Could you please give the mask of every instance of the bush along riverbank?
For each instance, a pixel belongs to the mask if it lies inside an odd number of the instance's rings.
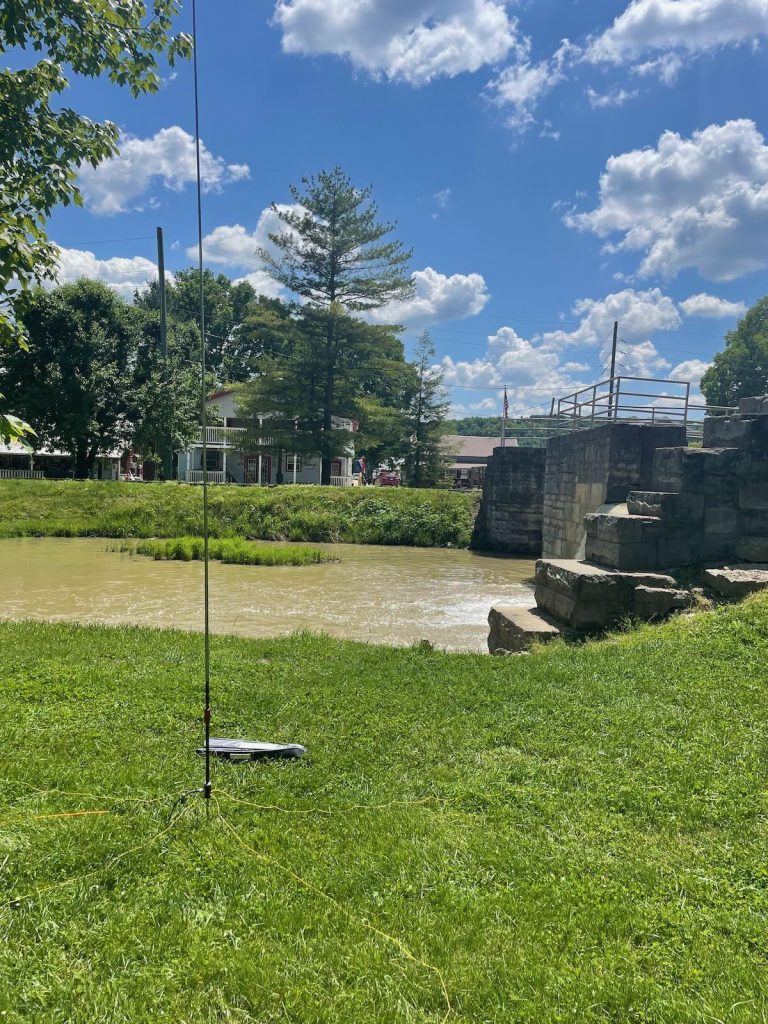
[[[229,564],[275,566],[304,566],[339,561],[336,557],[321,549],[298,545],[285,546],[260,544],[239,539],[220,539],[212,538],[209,542],[209,558]],[[149,557],[155,560],[176,560],[185,561],[202,560],[204,556],[204,540],[197,537],[179,537],[175,538],[138,541],[126,541],[107,545],[107,550]]]
[[[200,787],[202,638],[182,633],[27,623],[0,624],[5,759],[0,790],[2,897],[0,901],[0,1011],[8,1021],[133,1024],[230,1020],[235,1009],[249,1020],[369,1024],[510,1021],[556,1024],[754,1022],[766,1016],[765,960],[768,955],[765,752],[768,747],[768,600],[762,595],[737,606],[682,618],[575,648],[556,643],[520,659],[367,646],[310,635],[260,641],[212,637],[214,734],[305,743],[304,760],[260,765],[215,764],[209,816],[197,795],[179,805],[178,794]]]
[[[465,547],[469,544],[475,512],[475,497],[453,491],[398,488],[345,488],[290,486],[268,488],[219,486],[209,488],[209,520],[212,537],[395,545]],[[202,488],[184,485],[99,482],[0,480],[0,537],[27,536],[93,536],[137,538],[195,536],[202,535]]]

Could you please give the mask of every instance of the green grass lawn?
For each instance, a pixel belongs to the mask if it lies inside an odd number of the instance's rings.
[[[301,541],[466,547],[470,540],[477,497],[449,490],[420,490],[404,488],[341,488],[312,486],[252,487],[216,486],[210,488],[210,530],[214,537]],[[184,485],[69,481],[0,480],[0,538],[12,536],[93,536],[146,538],[202,535],[202,488]]]
[[[477,1024],[654,1024],[765,1021],[768,950],[768,600],[758,597],[740,606],[685,618],[581,647],[553,646],[530,656],[506,659],[371,647],[310,636],[260,641],[213,638],[214,734],[303,742],[309,753],[300,763],[216,766],[210,816],[197,796],[170,815],[176,795],[201,784],[202,762],[192,753],[200,738],[201,637],[176,633],[21,623],[0,625],[0,709],[4,757],[0,793],[0,1022],[78,1024],[253,1022],[257,1024],[436,1024],[444,1020]],[[54,817],[80,810],[108,810],[103,816]]]
[[[211,538],[209,542],[209,558],[229,564],[280,566],[303,566],[338,561],[336,557],[322,549],[299,545],[274,545],[260,544],[240,539],[221,539]],[[108,544],[106,549],[163,560],[193,561],[204,559],[204,540],[200,537],[178,537],[139,541],[124,541]]]

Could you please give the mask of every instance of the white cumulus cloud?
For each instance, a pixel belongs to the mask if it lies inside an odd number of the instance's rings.
[[[613,107],[620,107],[637,96],[639,91],[635,90],[629,91],[621,88],[605,93],[599,93],[591,87],[587,87],[586,93],[591,107],[597,109],[601,109]]]
[[[220,225],[203,238],[203,252],[206,263],[230,268],[243,269],[248,272],[236,281],[247,280],[258,293],[268,297],[283,297],[284,292],[281,286],[269,275],[257,255],[257,249],[273,250],[274,246],[268,235],[286,232],[287,228],[271,205],[261,212],[255,227],[252,231],[240,224]],[[297,204],[278,204],[278,209],[297,211],[301,209]],[[197,257],[197,246],[187,247],[186,254],[191,260]]]
[[[678,304],[686,316],[691,316],[715,319],[741,317],[746,311],[746,305],[742,302],[727,300],[704,293],[700,293],[689,297]]]
[[[757,37],[768,34],[768,0],[633,0],[606,31],[591,40],[586,56],[588,60],[616,64],[655,52],[675,50],[690,54],[709,51],[723,46],[750,43]]]
[[[373,320],[384,323],[398,323],[410,328],[472,316],[480,313],[490,299],[485,280],[480,273],[444,275],[430,267],[412,273],[415,292],[412,298],[391,303],[369,314]]]
[[[145,257],[113,257],[99,260],[92,251],[61,248],[59,256],[56,283],[61,285],[74,282],[82,277],[101,280],[126,299],[131,299],[135,290],[142,290],[151,280],[157,280],[158,273],[156,264]],[[172,280],[171,274],[166,274],[167,279]]]
[[[120,154],[96,166],[84,165],[79,171],[79,185],[87,206],[96,214],[114,214],[124,212],[157,181],[168,190],[179,191],[196,178],[194,137],[176,125],[160,130],[148,139],[122,134],[119,143]],[[201,174],[204,190],[218,191],[225,185],[249,177],[249,167],[244,164],[229,164],[201,145]]]
[[[492,100],[501,107],[511,108],[507,121],[508,125],[519,132],[523,132],[535,122],[534,112],[541,100],[566,78],[566,67],[570,57],[577,51],[566,39],[551,58],[535,63],[525,59],[516,62],[503,69],[498,76],[489,83],[488,92]]]
[[[440,76],[450,77],[496,63],[521,46],[516,23],[508,14],[506,0],[277,0],[272,21],[282,31],[282,47],[285,53],[308,55],[331,54],[346,58],[355,66],[373,75],[420,85]]]
[[[655,148],[633,150],[610,158],[600,179],[598,206],[587,213],[569,212],[565,217],[566,225],[607,239],[619,235],[618,241],[606,244],[607,252],[635,251],[643,254],[638,270],[640,276],[660,275],[669,279],[685,268],[694,268],[709,280],[728,281],[764,267],[768,261],[765,239],[768,231],[768,146],[753,121],[744,119],[711,125],[687,138],[669,130],[661,135]]]
[[[561,330],[545,333],[541,339],[552,348],[572,345],[593,345],[612,337],[612,328],[615,321],[619,321],[621,338],[635,340],[655,331],[672,330],[680,326],[681,318],[674,302],[659,289],[655,288],[644,291],[629,289],[610,294],[599,300],[588,298],[579,299],[572,308],[572,314],[581,318],[577,327],[571,330]]]
[[[503,326],[494,334],[489,336],[486,352],[482,356],[472,360],[460,360],[446,355],[439,365],[445,384],[453,387],[452,394],[456,403],[466,402],[465,388],[507,389],[511,414],[541,410],[548,411],[551,399],[556,393],[563,394],[586,383],[581,376],[589,367],[575,363],[561,364],[559,354],[543,345],[521,337],[511,326]],[[472,406],[476,411],[489,409],[486,398]],[[495,405],[501,411],[501,397]]]
[[[709,367],[711,363],[698,359],[690,359],[679,363],[671,370],[671,378],[676,379],[690,381],[698,389],[702,375]]]

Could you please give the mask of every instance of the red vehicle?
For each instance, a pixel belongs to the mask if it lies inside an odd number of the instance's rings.
[[[396,471],[384,470],[378,474],[375,483],[379,486],[394,486],[396,487],[401,485],[401,477]]]

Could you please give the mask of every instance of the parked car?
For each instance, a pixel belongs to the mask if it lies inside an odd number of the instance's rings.
[[[379,486],[394,486],[396,487],[401,485],[401,476],[395,471],[383,470],[378,473],[375,483]]]

